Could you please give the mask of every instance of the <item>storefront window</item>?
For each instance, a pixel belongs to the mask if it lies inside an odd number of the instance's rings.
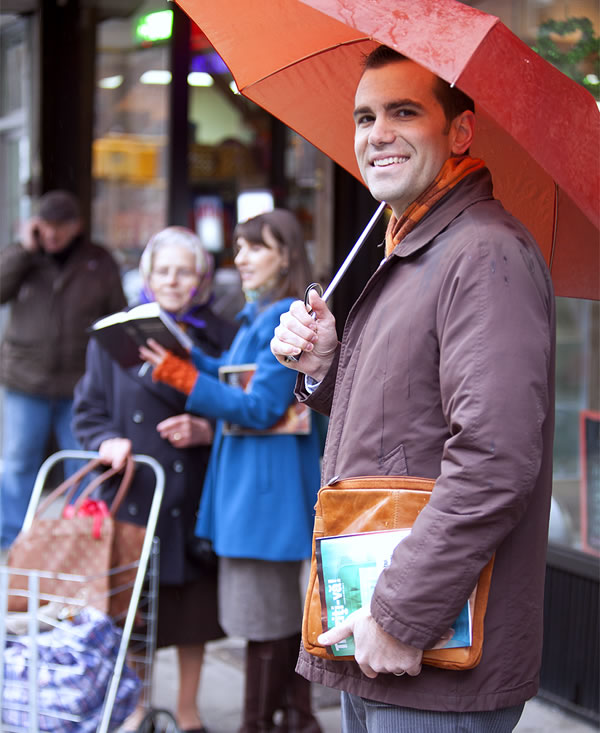
[[[299,135],[290,130],[288,134],[288,142],[285,159],[285,173],[288,189],[288,204],[295,212],[303,226],[308,253],[313,267],[313,277],[325,286],[333,278],[332,265],[333,250],[332,235],[333,179],[333,162],[325,155]]]
[[[566,298],[557,298],[556,412],[554,463],[554,519],[552,539],[600,555],[600,478],[598,472],[600,444],[598,440],[598,428],[600,424],[599,383],[600,367],[598,353],[600,303]]]
[[[275,202],[292,210],[302,223],[309,252],[318,273],[327,272],[329,263],[327,255],[330,251],[331,161],[310,144],[291,130],[277,122],[265,111],[238,93],[231,75],[226,66],[197,26],[192,24],[191,45],[189,113],[190,135],[190,183],[193,201],[195,227],[215,254],[221,267],[232,267],[231,232],[236,221],[258,213],[265,208],[272,208]],[[278,129],[277,140],[273,135],[274,124]],[[319,240],[319,253],[314,245]]]
[[[271,122],[268,114],[238,93],[229,70],[198,29],[194,28],[192,35],[192,52],[188,77],[189,99],[189,172],[191,217],[194,226],[206,245],[214,254],[220,266],[230,266],[232,262],[231,235],[238,217],[238,202],[241,195],[256,192],[253,209],[253,198],[246,196],[247,213],[252,214],[273,206],[273,193],[270,188],[271,152]]]
[[[33,91],[31,38],[32,20],[4,14],[0,16],[0,159],[3,163],[0,167],[0,243],[4,245],[16,239],[20,223],[31,215],[31,201],[27,189],[31,176],[31,112]]]
[[[139,14],[128,18],[104,21],[98,27],[98,43],[93,154],[94,189],[92,211],[92,230],[94,239],[108,247],[117,255],[124,269],[136,267],[141,250],[152,234],[166,225],[167,189],[165,158],[168,127],[168,100],[170,79],[168,40],[153,42],[140,39],[136,32],[141,20]]]
[[[565,74],[586,88],[600,101],[600,58],[599,54],[600,34],[600,4],[595,0],[462,0],[466,4],[496,16],[510,29],[544,58]]]

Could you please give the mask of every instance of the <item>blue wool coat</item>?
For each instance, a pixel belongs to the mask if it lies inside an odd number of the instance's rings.
[[[193,350],[192,357],[200,372],[186,405],[186,410],[219,419],[199,510],[196,535],[211,539],[217,554],[224,557],[285,561],[299,560],[310,556],[314,509],[320,478],[320,445],[315,423],[310,435],[223,435],[223,420],[258,430],[265,429],[276,423],[292,401],[296,373],[278,363],[270,350],[269,344],[281,314],[289,308],[292,299],[283,299],[260,310],[256,303],[246,305],[239,315],[241,325],[229,351],[220,358],[209,357],[197,348]],[[218,366],[239,364],[256,363],[257,367],[249,391],[218,381]]]

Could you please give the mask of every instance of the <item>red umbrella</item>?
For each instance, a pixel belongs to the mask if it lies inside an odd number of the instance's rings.
[[[251,0],[177,0],[198,25],[230,69],[240,92],[284,122],[360,179],[353,151],[353,102],[363,57],[378,43],[389,45],[465,91],[475,100],[478,124],[472,155],[484,158],[493,175],[496,197],[533,232],[550,267],[557,295],[600,299],[600,113],[591,94],[542,59],[493,16],[452,0]]]

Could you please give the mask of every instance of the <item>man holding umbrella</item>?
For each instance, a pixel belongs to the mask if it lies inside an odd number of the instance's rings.
[[[491,177],[483,162],[467,155],[476,129],[472,100],[424,68],[384,46],[369,55],[355,97],[355,152],[363,178],[376,199],[387,202],[393,213],[387,230],[385,259],[365,287],[347,319],[342,343],[338,343],[334,318],[316,291],[310,294],[311,317],[299,300],[282,317],[270,347],[280,361],[300,371],[296,394],[312,407],[331,416],[323,464],[323,480],[374,475],[412,475],[437,479],[431,498],[379,580],[370,604],[318,639],[325,646],[354,634],[356,662],[319,660],[302,650],[297,669],[304,677],[341,690],[344,732],[513,731],[526,700],[536,694],[541,656],[543,593],[552,463],[555,328],[554,297],[549,273],[532,235],[493,198]],[[483,566],[496,554],[485,622],[482,660],[473,670],[453,671],[421,665],[423,651],[443,639],[473,590]],[[285,359],[302,354],[298,362]]]

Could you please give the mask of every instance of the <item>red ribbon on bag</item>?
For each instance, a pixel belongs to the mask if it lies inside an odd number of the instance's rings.
[[[63,509],[63,518],[70,519],[76,516],[82,517],[89,516],[94,517],[92,532],[94,539],[101,539],[101,531],[104,518],[110,517],[110,513],[107,504],[102,500],[85,499],[77,511],[75,513],[75,505],[69,504]]]

